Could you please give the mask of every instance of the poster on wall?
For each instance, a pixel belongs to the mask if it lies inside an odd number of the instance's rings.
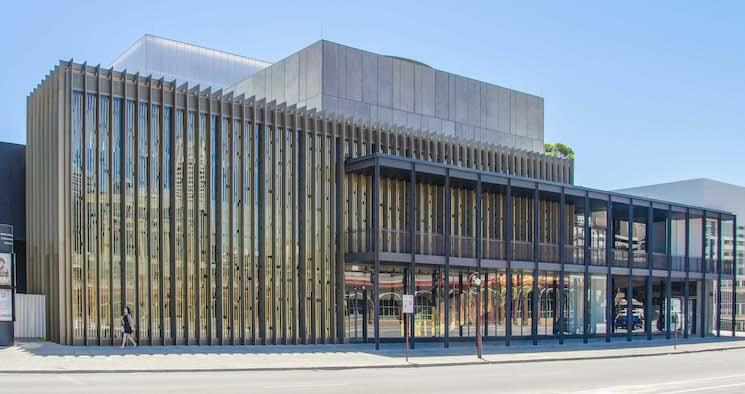
[[[13,310],[12,289],[0,289],[0,321],[12,321],[13,317]]]
[[[7,253],[0,253],[0,286],[12,286],[12,281],[13,275],[11,254]]]

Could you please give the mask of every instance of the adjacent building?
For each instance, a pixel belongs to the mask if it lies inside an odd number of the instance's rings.
[[[29,96],[27,141],[29,289],[48,295],[47,322],[51,340],[67,344],[107,345],[115,343],[122,306],[133,308],[136,338],[144,344],[222,344],[323,343],[400,341],[407,332],[414,340],[450,341],[474,338],[478,316],[486,340],[560,338],[651,338],[655,335],[719,335],[726,329],[721,310],[734,305],[721,294],[736,278],[733,255],[722,253],[722,243],[734,236],[735,214],[728,210],[574,186],[573,161],[543,154],[543,98],[440,71],[409,59],[375,54],[322,40],[279,62],[239,75],[197,67],[223,52],[187,49],[189,61],[180,63],[178,54],[164,50],[162,65],[181,64],[177,71],[137,64],[132,48],[108,68],[62,60]],[[402,295],[414,295],[415,314],[403,314]],[[151,50],[187,45],[158,38]]]
[[[745,216],[745,187],[703,178],[694,179],[629,188],[618,191],[641,196],[662,199],[714,209],[719,209],[731,212],[741,218]],[[745,272],[745,224],[740,221],[736,223],[735,238],[727,237],[722,240],[722,250],[723,256],[736,256],[738,277],[743,279]],[[723,329],[730,326],[732,319],[736,318],[736,330],[740,333],[745,331],[745,283],[739,278],[736,284],[737,291],[735,307],[725,306],[722,310],[722,319]],[[722,299],[730,299],[733,295],[732,282],[723,282]]]
[[[15,258],[16,292],[21,293],[26,293],[26,207],[26,192],[25,187],[26,171],[25,167],[26,161],[26,147],[20,144],[0,142],[0,190],[0,224],[9,225],[13,227],[14,238],[13,243]]]

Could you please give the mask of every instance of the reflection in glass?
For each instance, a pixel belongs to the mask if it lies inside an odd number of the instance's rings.
[[[532,319],[532,307],[533,277],[532,272],[524,271],[512,271],[512,321],[511,334],[513,337],[520,336],[527,336],[531,335]]]
[[[559,301],[560,291],[560,277],[558,272],[544,271],[539,271],[538,276],[539,302],[540,303],[538,327],[537,335],[548,336],[557,334],[559,316],[558,311],[560,303]]]
[[[475,336],[476,332],[476,295],[471,292],[468,282],[470,271],[465,269],[451,269],[449,274],[449,306],[450,308],[449,337],[466,337]]]
[[[607,280],[605,275],[591,275],[590,278],[588,298],[589,296],[589,310],[588,335],[605,334],[606,330],[606,316],[607,294]]]
[[[583,335],[584,303],[583,301],[584,297],[584,274],[565,273],[564,292],[565,299],[564,312],[564,322],[563,326],[565,334],[572,335]]]

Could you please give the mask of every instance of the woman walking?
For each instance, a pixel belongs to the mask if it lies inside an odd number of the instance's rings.
[[[122,338],[122,343],[121,348],[124,348],[128,340],[136,347],[137,345],[132,336],[133,331],[132,326],[131,314],[129,306],[124,306],[121,324]]]

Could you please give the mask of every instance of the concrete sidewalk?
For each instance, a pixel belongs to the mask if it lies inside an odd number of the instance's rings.
[[[476,359],[474,343],[470,342],[453,342],[447,350],[441,343],[417,343],[417,348],[410,351],[409,363],[405,363],[403,344],[383,344],[378,352],[372,344],[242,346],[142,346],[137,348],[64,346],[46,342],[22,342],[12,347],[0,348],[0,373],[66,373],[213,371],[251,371],[414,367],[559,361],[635,357],[714,351],[745,348],[745,339],[730,338],[692,338],[679,342],[675,350],[671,340],[634,338],[634,342],[626,342],[624,338],[615,338],[608,344],[602,339],[593,339],[586,345],[577,340],[566,340],[562,346],[556,340],[542,340],[537,347],[529,341],[512,341],[512,346],[506,347],[503,342],[485,343],[483,360]]]

